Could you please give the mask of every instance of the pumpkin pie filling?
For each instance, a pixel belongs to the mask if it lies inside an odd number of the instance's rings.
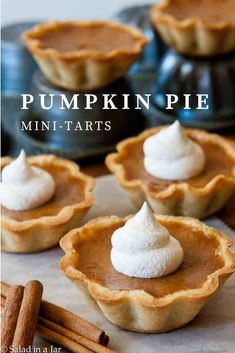
[[[23,221],[35,219],[45,216],[53,216],[58,214],[64,207],[78,203],[84,200],[84,181],[79,179],[72,176],[67,168],[57,165],[44,165],[43,169],[52,175],[55,181],[55,193],[51,200],[45,204],[39,207],[35,208],[31,210],[21,211],[13,211],[1,206],[2,217],[7,217],[16,221]],[[35,163],[32,164],[41,168],[42,166]]]
[[[164,12],[171,15],[177,19],[177,20],[182,21],[189,18],[199,18],[208,23],[222,23],[226,22],[235,23],[235,0],[209,0],[187,1],[177,0],[175,1],[170,1],[164,8]]]
[[[39,38],[41,48],[46,49],[50,48],[64,53],[87,50],[100,51],[103,53],[107,53],[117,49],[121,49],[127,51],[132,50],[136,45],[136,40],[128,31],[121,28],[109,27],[106,25],[98,24],[94,24],[91,26],[77,26],[71,23],[67,23],[50,31],[43,33]]]
[[[179,240],[184,251],[184,259],[182,264],[176,272],[161,278],[143,279],[129,277],[117,272],[113,267],[110,259],[111,243],[111,237],[115,229],[124,225],[124,221],[121,220],[100,230],[86,241],[86,236],[75,245],[75,249],[78,251],[79,255],[74,258],[74,266],[80,271],[87,276],[87,278],[95,281],[103,286],[113,290],[143,290],[157,298],[182,290],[200,288],[206,280],[207,276],[219,269],[223,266],[223,262],[220,257],[216,255],[219,247],[219,242],[214,238],[209,238],[205,236],[202,231],[177,222],[164,222],[163,224],[168,230],[172,236]],[[84,231],[89,235],[94,229],[88,228]]]
[[[125,176],[126,180],[141,180],[155,192],[161,192],[172,184],[173,182],[151,176],[145,171],[144,164],[143,141],[131,142],[126,149],[125,153],[116,158],[116,162],[122,164],[125,170]],[[215,144],[203,141],[191,136],[189,137],[202,147],[205,153],[206,157],[205,169],[200,175],[186,180],[187,183],[196,188],[201,188],[203,187],[214,178],[219,175],[224,175],[228,176],[232,174],[232,170],[234,166],[234,163],[230,157],[225,153],[223,148]],[[174,183],[182,183],[182,180],[175,180]]]

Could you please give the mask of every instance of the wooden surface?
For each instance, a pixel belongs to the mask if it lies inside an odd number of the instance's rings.
[[[104,161],[105,157],[100,157],[102,158],[95,159],[91,159],[82,163],[81,165],[81,169],[83,172],[88,174],[94,177],[96,177],[111,174],[105,165]],[[229,226],[234,230],[235,230],[235,195],[228,203],[223,210],[217,213],[217,216]],[[232,134],[227,136],[235,141],[235,133]]]

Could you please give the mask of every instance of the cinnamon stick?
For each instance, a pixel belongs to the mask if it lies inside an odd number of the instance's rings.
[[[93,353],[92,351],[69,339],[45,327],[40,325],[38,325],[37,328],[38,333],[40,334],[48,340],[53,342],[61,346],[74,353]]]
[[[4,306],[5,308],[6,298],[2,296],[2,293],[1,295],[1,307],[3,310]]]
[[[112,350],[93,341],[75,333],[65,328],[43,318],[39,317],[38,324],[41,326],[46,327],[54,332],[55,332],[62,335],[67,338],[89,349],[93,352],[98,353],[114,353]]]
[[[81,336],[58,325],[41,317],[38,318],[37,332],[42,335],[45,339],[50,340],[54,343],[63,347],[68,350],[72,347],[76,353],[82,352],[80,345],[95,353],[114,353],[112,350],[97,343],[93,341]],[[3,309],[4,307],[6,300],[2,295],[1,297],[1,305]],[[75,345],[75,343],[79,345]]]
[[[91,323],[64,309],[46,301],[42,301],[40,309],[40,316],[41,316],[63,327],[89,339],[99,343],[102,343],[105,335],[104,331],[103,331]]]
[[[1,281],[1,291],[2,295],[6,298],[7,297],[7,293],[10,288],[11,288],[11,286],[5,282]]]
[[[58,333],[54,332],[46,327],[44,327],[38,324],[37,327],[37,332],[41,335],[46,339],[51,341],[56,344],[64,347],[65,349],[70,350],[75,353],[94,353],[90,350],[85,348],[73,341],[64,337]],[[1,297],[1,307],[4,308],[4,302],[7,300],[3,297]],[[1,314],[2,316],[2,311]]]
[[[24,287],[19,285],[14,285],[16,286],[13,286],[9,289],[7,299],[6,299],[4,304],[5,308],[2,321],[1,338],[1,345],[7,347],[9,350],[9,348],[12,344],[19,314],[22,301],[24,292]]]
[[[36,328],[40,306],[42,295],[43,289],[42,285],[39,281],[33,280],[34,281],[29,281],[26,285],[20,310],[17,323],[13,340],[12,345],[13,348],[17,348],[19,347],[23,348],[27,348],[32,346]]]
[[[109,337],[105,333],[105,332],[96,326],[87,321],[68,311],[54,304],[50,303],[46,301],[42,301],[40,309],[40,316],[61,326],[93,341],[104,345],[108,345]],[[7,297],[7,293],[10,287],[7,283],[1,281],[1,292],[5,298]]]

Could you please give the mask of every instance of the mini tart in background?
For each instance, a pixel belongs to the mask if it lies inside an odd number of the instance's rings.
[[[112,265],[110,258],[111,244],[111,238],[114,231],[123,226],[129,218],[121,218],[113,216],[107,216],[92,220],[82,227],[71,231],[61,239],[60,244],[66,255],[61,259],[60,266],[65,275],[89,298],[93,298],[107,319],[114,324],[126,330],[150,333],[164,332],[181,327],[193,319],[208,301],[217,291],[228,277],[235,271],[235,256],[230,249],[232,241],[220,232],[203,224],[197,220],[190,218],[163,216],[156,216],[157,219],[182,246],[184,253],[183,263],[175,272],[160,278],[145,279],[130,277],[116,271]]]
[[[151,8],[150,13],[152,23],[166,43],[181,53],[194,56],[211,56],[226,53],[235,50],[235,0],[163,0],[160,4],[156,4]]]
[[[73,228],[78,226],[81,220],[93,203],[94,199],[92,193],[94,186],[94,182],[93,178],[80,172],[78,165],[71,161],[59,158],[53,155],[40,155],[27,158],[29,163],[34,166],[42,169],[49,173],[53,178],[55,182],[55,192],[51,199],[43,205],[29,210],[21,211],[15,211],[8,209],[1,205],[1,250],[7,252],[35,252],[47,249],[56,245],[64,234]],[[11,163],[13,159],[9,157],[3,157],[1,160],[1,169]]]
[[[117,180],[120,185],[127,193],[134,205],[139,209],[145,200],[149,203],[154,212],[167,215],[184,216],[188,216],[203,219],[222,208],[233,194],[235,190],[235,145],[233,141],[201,130],[191,129],[184,129],[186,136],[202,147],[206,157],[204,170],[199,175],[186,180],[166,180],[155,177],[147,173],[144,166],[144,158],[143,145],[146,139],[158,132],[167,126],[148,129],[136,137],[124,140],[117,145],[117,153],[110,154],[106,159],[106,164],[110,171],[114,173]]]
[[[51,82],[57,86],[70,90],[91,90],[101,88],[107,85],[126,74],[129,68],[141,53],[148,40],[143,35],[137,28],[109,21],[68,21],[66,22],[50,22],[37,25],[23,34],[23,40],[45,75]]]

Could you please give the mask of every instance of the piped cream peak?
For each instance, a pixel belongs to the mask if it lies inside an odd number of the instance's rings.
[[[28,210],[42,205],[48,201],[53,196],[55,188],[55,183],[53,177],[47,172],[35,166],[31,166],[23,149],[18,157],[18,158],[5,167],[2,172],[1,193],[1,204],[5,207],[11,210],[18,211]]]
[[[161,179],[170,180],[188,179],[198,175],[203,171],[205,163],[205,154],[201,146],[188,137],[180,123],[177,121],[168,127],[163,129],[159,132],[145,140],[143,148],[144,152],[144,162],[145,170],[150,174]]]
[[[179,242],[169,234],[168,230],[156,219],[147,203],[145,202],[140,210],[135,216],[128,220],[124,226],[118,229],[113,233],[112,238],[111,262],[116,270],[128,276],[143,278],[151,278],[164,276],[176,270],[182,262],[183,258],[183,250]]]

